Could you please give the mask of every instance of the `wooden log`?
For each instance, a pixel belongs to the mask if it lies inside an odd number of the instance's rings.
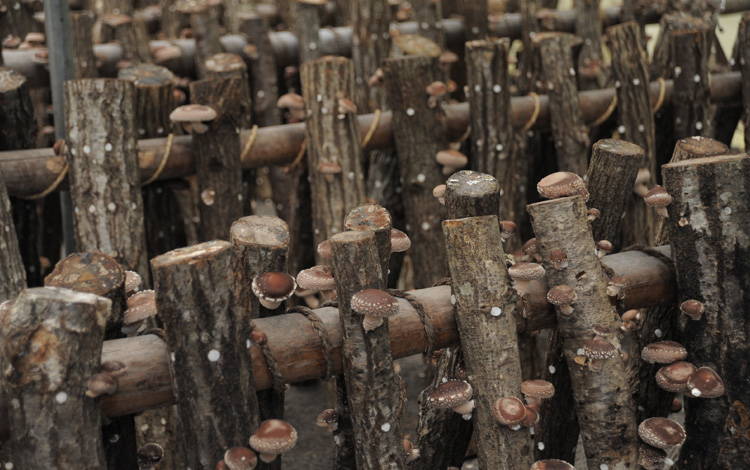
[[[75,72],[75,77],[80,79],[87,78],[96,78],[98,74],[97,67],[97,59],[94,53],[92,38],[92,33],[95,21],[94,14],[90,11],[71,11],[70,15],[71,27],[71,34],[72,46],[74,51],[73,58],[73,65]]]
[[[750,280],[743,260],[750,243],[745,228],[749,222],[750,209],[745,198],[736,196],[747,193],[750,182],[750,158],[743,154],[692,159],[665,165],[663,171],[665,188],[674,199],[669,206],[669,240],[674,251],[677,282],[679,288],[678,301],[695,299],[704,303],[706,311],[699,322],[684,318],[679,321],[684,327],[683,343],[688,351],[688,360],[697,365],[711,367],[723,380],[726,394],[714,399],[698,398],[687,394],[685,426],[688,437],[682,448],[679,461],[682,468],[732,468],[750,452],[750,440],[747,435],[747,406],[750,402],[750,392],[745,381],[750,373],[750,347],[744,339],[748,330],[747,301],[744,291]]]
[[[320,5],[311,4],[298,1],[294,3],[295,16],[297,21],[296,28],[299,40],[299,60],[300,68],[304,63],[315,61],[323,56],[320,45],[320,12],[319,14]]]
[[[612,66],[617,91],[618,127],[617,131],[620,138],[640,146],[644,152],[642,167],[650,172],[651,178],[646,184],[649,188],[655,184],[657,171],[655,129],[652,106],[659,101],[651,99],[647,85],[649,77],[647,68],[648,64],[646,52],[642,45],[640,28],[634,21],[607,29],[607,33],[613,57]],[[640,197],[632,196],[626,211],[626,219],[623,229],[622,247],[634,244],[650,246],[655,228],[655,219],[645,208]]]
[[[446,43],[442,11],[442,6],[440,2],[433,2],[430,0],[414,0],[410,2],[414,12],[417,26],[417,30],[413,34],[418,34],[434,42],[441,48],[445,47]]]
[[[443,226],[454,295],[456,300],[456,316],[468,378],[474,390],[475,409],[474,414],[474,434],[477,444],[479,464],[482,468],[513,469],[524,468],[532,463],[529,434],[525,429],[516,431],[507,426],[498,426],[491,411],[496,400],[508,396],[521,397],[521,371],[515,324],[512,313],[516,305],[516,295],[509,285],[497,215],[444,221]],[[503,359],[498,363],[487,362],[487,356]]]
[[[548,33],[539,33],[534,36],[534,47],[541,63],[541,73],[550,101],[550,119],[557,160],[557,166],[560,171],[567,171],[582,175],[587,168],[589,144],[588,129],[584,121],[579,101],[575,76],[569,72],[574,69],[570,36],[566,34]]]
[[[432,195],[432,189],[444,181],[440,165],[434,160],[437,152],[448,148],[448,142],[441,130],[446,117],[439,102],[431,109],[424,89],[439,78],[434,59],[414,56],[386,59],[383,64],[389,106],[393,111],[393,125],[395,145],[398,155],[403,183],[403,197],[407,223],[406,229],[412,241],[410,255],[415,265],[420,267],[414,274],[414,282],[417,287],[429,286],[446,274],[447,264],[442,236],[438,226],[443,211],[441,205]]]
[[[739,54],[739,61],[740,67],[743,77],[743,88],[742,92],[743,102],[743,106],[746,110],[750,108],[750,80],[747,79],[750,77],[750,14],[745,14],[742,18],[739,28],[737,41]],[[745,148],[750,148],[750,118],[746,112],[743,119]]]
[[[665,417],[670,413],[675,394],[661,389],[653,379],[660,365],[650,363],[642,359],[641,354],[642,349],[649,344],[667,339],[681,340],[680,320],[682,315],[677,302],[671,302],[641,310],[641,319],[637,321],[638,327],[633,333],[628,364],[628,372],[631,391],[635,401],[637,422],[653,417]],[[729,150],[726,145],[709,138],[694,137],[678,141],[674,149],[671,163],[703,157],[728,154]],[[655,244],[660,246],[669,244],[669,219],[662,219],[657,228]]]
[[[113,257],[126,268],[137,272],[145,279],[149,279],[143,230],[143,206],[139,183],[134,108],[134,88],[132,84],[122,81],[109,79],[84,79],[65,82],[65,93],[67,112],[67,142],[70,158],[71,195],[74,208],[76,247],[82,251],[100,251]]]
[[[515,150],[512,117],[509,111],[511,104],[508,64],[509,41],[505,39],[498,40],[482,40],[467,42],[466,49],[467,81],[469,96],[471,139],[471,157],[470,167],[478,171],[493,176],[500,182],[501,194],[507,196],[500,198],[500,218],[516,221],[516,205],[512,195],[516,193],[517,181],[516,174],[518,170],[516,161],[519,157]]]
[[[36,286],[41,285],[41,270],[39,261],[38,244],[39,233],[38,202],[11,197],[8,216],[10,223],[9,228],[2,236],[3,242],[7,247],[3,247],[7,257],[2,264],[7,272],[1,276],[8,276],[6,287],[0,288],[5,294],[27,285]],[[3,110],[0,120],[0,150],[26,149],[35,147],[38,127],[27,81],[23,75],[13,70],[0,66],[0,106]],[[25,273],[22,277],[10,279],[17,275],[13,272],[18,266],[14,257],[20,253],[21,266]],[[7,191],[3,185],[0,205],[5,213],[5,203],[8,199]],[[5,296],[0,293],[0,298]]]
[[[353,295],[365,289],[384,289],[385,285],[374,234],[363,231],[354,231],[336,234],[331,239],[343,342],[342,351],[348,401],[355,438],[355,453],[358,469],[404,469],[403,436],[400,424],[403,401],[394,369],[388,331],[388,319],[383,319],[383,324],[370,331],[364,331],[363,316],[353,311],[351,303]]]
[[[572,305],[574,312],[568,316],[558,310],[558,328],[564,339],[563,348],[569,370],[587,461],[590,468],[606,464],[610,468],[635,468],[638,462],[638,443],[633,402],[629,392],[624,364],[619,355],[619,317],[610,303],[606,292],[607,278],[595,253],[595,246],[587,220],[587,210],[582,196],[555,199],[529,205],[528,209],[550,286],[567,285],[576,291],[577,299]],[[596,325],[604,325],[614,333],[606,339],[618,356],[603,361],[601,370],[596,372],[596,365],[585,368],[576,361],[585,346],[593,335],[591,328]],[[568,266],[558,271],[549,260],[549,253],[558,248],[568,256]]]
[[[644,150],[638,145],[623,140],[603,139],[594,144],[591,161],[586,178],[589,195],[588,207],[600,210],[600,216],[591,222],[592,235],[595,241],[606,240],[611,242],[616,253],[622,246],[622,222],[628,201],[632,198],[633,189],[638,171],[644,163]]]
[[[221,44],[219,40],[219,17],[218,8],[206,2],[198,2],[190,3],[180,3],[177,7],[177,11],[190,15],[190,24],[195,36],[195,48],[194,61],[197,79],[202,79],[206,77],[205,72],[205,62],[207,58],[215,54],[222,52]]]
[[[604,60],[601,41],[602,33],[602,15],[599,0],[582,0],[575,3],[576,18],[575,27],[575,35],[583,40],[577,61],[577,68],[578,89],[583,90],[603,88],[607,83],[608,77],[604,67]]]
[[[370,113],[383,107],[385,99],[384,87],[380,86],[370,87],[367,82],[381,65],[382,60],[388,57],[391,49],[391,38],[389,34],[390,18],[387,0],[364,0],[352,3],[351,8],[352,38],[352,59],[354,64],[356,91],[355,99],[353,98],[359,109],[359,113]]]
[[[90,377],[98,372],[101,358],[100,353],[110,302],[97,296],[58,288],[32,288],[22,293],[11,310],[4,335],[1,362],[6,365],[1,376],[4,399],[15,405],[8,408],[11,445],[11,462],[19,468],[100,469],[105,466],[101,432],[101,416],[98,400],[85,396]]]
[[[361,137],[355,118],[357,113],[352,107],[354,92],[354,72],[351,60],[343,58],[326,58],[314,62],[303,64],[301,71],[306,108],[308,112],[306,123],[308,169],[310,173],[313,214],[314,241],[316,245],[336,234],[344,231],[344,219],[348,211],[364,201],[364,180],[361,165]]]
[[[220,460],[227,448],[246,445],[248,435],[255,431],[247,426],[256,415],[252,408],[255,403],[255,394],[247,391],[251,383],[252,359],[250,353],[250,325],[236,300],[232,287],[231,257],[232,253],[230,242],[212,241],[166,253],[152,260],[159,317],[164,323],[178,416],[178,440],[185,465],[194,468],[211,468]],[[197,318],[200,311],[199,321],[184,321],[193,315]]]
[[[0,234],[0,265],[3,267],[0,270],[0,301],[5,301],[17,297],[21,290],[26,287],[26,277],[24,265],[16,235],[13,219],[12,208],[5,186],[4,182],[0,180],[0,225],[4,228]]]
[[[456,2],[456,12],[463,20],[465,36],[466,41],[472,41],[487,38],[489,35],[489,20],[488,22],[489,11],[488,2],[481,0],[468,0]]]
[[[121,13],[110,13],[99,18],[100,32],[99,43],[117,42],[121,44],[124,54],[123,59],[133,63],[147,62],[151,60],[151,56],[144,24],[135,22],[132,17]],[[139,26],[142,30],[138,31]]]
[[[22,2],[14,3],[3,1],[3,10],[0,14],[0,30],[3,31],[3,37],[10,35],[16,36],[22,39],[30,32],[43,31],[36,23],[33,16],[36,7],[30,3],[26,3]]]
[[[241,150],[237,122],[240,117],[238,109],[242,99],[243,85],[238,78],[231,79],[217,79],[192,82],[190,86],[191,102],[209,106],[217,112],[217,117],[211,122],[208,132],[201,134],[193,132],[192,138],[198,179],[199,207],[200,218],[199,233],[201,240],[228,239],[231,224],[241,216],[242,188],[240,154]]]
[[[671,41],[672,57],[671,65],[674,72],[675,91],[672,96],[672,103],[674,115],[674,136],[677,140],[695,135],[712,136],[713,126],[710,105],[710,92],[708,63],[713,36],[712,33],[714,26],[705,23],[694,29],[675,31]]]
[[[239,17],[240,23],[240,32],[248,37],[248,44],[255,46],[251,54],[246,54],[249,64],[248,71],[250,78],[253,108],[252,113],[254,121],[261,127],[281,124],[281,115],[276,103],[278,97],[277,68],[275,58],[269,37],[268,25],[260,14],[243,12]]]
[[[237,78],[240,82],[239,86],[243,89],[240,93],[238,97],[241,101],[237,104],[238,108],[236,112],[238,119],[238,123],[242,129],[250,129],[253,113],[249,76],[247,66],[244,61],[239,55],[230,53],[219,53],[208,57],[205,63],[205,70],[207,79],[230,78]]]
[[[534,77],[533,62],[534,55],[532,38],[539,30],[539,25],[536,19],[537,12],[540,7],[539,0],[520,1],[520,7],[521,39],[523,43],[522,53],[519,58],[518,65],[518,75],[516,84],[519,90],[523,95],[533,90]]]
[[[54,182],[63,166],[53,159],[55,153],[50,149],[33,149],[22,151],[0,152],[0,167],[6,176],[6,185],[10,195],[29,195],[43,191]],[[243,168],[252,168],[267,165],[285,165],[293,162],[298,154],[305,137],[305,126],[299,123],[260,129],[251,151],[243,163]],[[158,179],[169,179],[194,174],[194,163],[189,135],[174,138],[170,159]],[[741,92],[741,75],[738,71],[724,74],[711,75],[711,96],[713,102],[736,101]],[[602,90],[592,90],[579,93],[585,121],[592,122],[602,115],[611,105],[615,89],[610,88]],[[141,164],[141,178],[145,181],[155,173],[164,154],[166,139],[147,139],[138,143]],[[443,106],[445,113],[445,132],[447,140],[458,139],[465,133],[469,122],[469,105],[465,103]],[[383,112],[380,116],[378,125],[365,150],[394,146],[391,112]],[[527,96],[511,98],[512,123],[515,129],[522,129],[535,112],[535,100]],[[549,102],[546,95],[540,95],[538,116],[532,129],[541,131],[549,129]],[[358,115],[360,130],[363,135],[371,128],[376,118],[375,114]],[[648,87],[652,102],[656,102],[662,88],[659,82],[652,82]],[[671,80],[666,80],[664,88],[665,103],[671,101],[673,87]],[[240,135],[243,147],[251,137],[252,130],[243,130]],[[59,188],[67,188],[67,180],[63,180]]]

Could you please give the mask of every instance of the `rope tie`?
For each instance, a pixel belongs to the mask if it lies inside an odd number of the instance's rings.
[[[247,156],[248,156],[256,141],[258,133],[258,125],[253,125],[251,129],[251,134],[241,154],[240,161],[244,162]]]
[[[664,102],[666,91],[666,82],[664,78],[660,77],[658,80],[660,87],[658,96],[657,100],[652,109],[652,113],[656,113],[660,109]]]
[[[172,132],[167,137],[165,152],[160,162],[159,166],[153,175],[146,181],[142,183],[142,187],[150,184],[157,180],[163,171],[166,166],[166,164],[170,157],[172,152],[174,135]]]
[[[532,98],[534,102],[534,109],[530,118],[526,124],[521,128],[521,132],[528,131],[536,122],[540,114],[541,106],[541,102],[540,98],[538,94],[534,92],[531,92],[527,95]]]
[[[606,121],[611,115],[617,107],[618,100],[617,93],[615,93],[611,102],[608,108],[604,112],[604,113],[591,123],[588,127],[595,127],[600,125]]]
[[[381,109],[376,109],[374,112],[374,119],[363,139],[362,138],[361,146],[363,149],[367,147],[379,126],[382,112]]]
[[[297,313],[302,315],[310,321],[313,328],[319,336],[323,346],[324,356],[326,363],[326,371],[325,380],[328,381],[333,375],[334,364],[332,352],[332,345],[327,331],[321,320],[313,310],[305,306],[296,306],[287,310],[287,313]]]
[[[425,354],[431,355],[434,349],[434,327],[431,318],[423,304],[415,297],[407,292],[396,289],[388,289],[387,291],[390,295],[407,300],[410,304],[417,312],[423,325],[426,337]]]
[[[307,139],[305,138],[302,143],[298,154],[292,163],[285,167],[285,170],[288,172],[292,170],[299,165],[302,161],[306,151]]]
[[[260,347],[263,355],[267,363],[270,374],[271,374],[274,390],[278,392],[284,391],[286,382],[281,372],[277,361],[268,343],[266,343]]]
[[[69,166],[66,159],[65,166],[60,172],[50,186],[45,189],[39,193],[28,196],[24,196],[21,198],[28,200],[34,200],[41,199],[45,197],[57,189],[67,175],[69,170]]]

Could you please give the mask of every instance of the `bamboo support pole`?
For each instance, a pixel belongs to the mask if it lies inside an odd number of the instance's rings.
[[[528,209],[550,286],[566,285],[576,291],[577,299],[571,305],[574,311],[569,316],[558,310],[558,328],[563,339],[563,350],[568,366],[587,462],[590,469],[604,466],[623,469],[636,468],[639,460],[634,404],[629,392],[624,362],[620,356],[620,320],[607,295],[607,277],[595,252],[595,245],[587,219],[587,210],[582,196],[549,200],[529,205]],[[596,324],[610,328],[611,335],[603,339],[614,349],[615,357],[588,359],[583,354],[594,334],[591,330]],[[549,257],[551,250],[560,250],[567,254],[568,265],[559,270],[555,268]],[[594,361],[601,361],[599,369]],[[587,367],[580,362],[589,363]]]
[[[137,337],[105,341],[102,353],[102,362],[117,360],[124,362],[130,370],[120,380],[120,387],[114,395],[103,397],[101,403],[103,412],[108,416],[119,416],[173,404],[175,399],[169,372],[169,350],[162,340],[152,334]],[[319,336],[306,317],[296,314],[287,314],[268,318],[254,320],[257,328],[266,333],[270,347],[279,364],[282,375],[289,384],[325,376],[326,360]],[[637,251],[606,256],[602,261],[618,275],[625,277],[624,308],[637,308],[675,302],[675,285],[671,270],[662,260]],[[459,344],[448,286],[409,291],[424,306],[433,323],[435,349]],[[424,326],[416,310],[405,300],[399,299],[400,313],[388,320],[393,358],[400,358],[423,353],[426,345]],[[555,314],[546,300],[547,284],[542,281],[533,281],[526,295],[528,306],[526,318],[518,314],[515,320],[518,333],[531,332],[556,326]],[[325,307],[314,310],[328,332],[331,342],[335,373],[342,373],[341,347],[342,342],[337,308]],[[251,351],[253,361],[252,368],[258,391],[272,387],[272,380],[264,357],[257,346],[252,346]],[[9,407],[7,401],[0,404],[0,414]],[[660,252],[668,256],[669,248],[658,248]],[[290,331],[299,332],[291,336]]]
[[[366,470],[385,469],[396,470],[404,468],[403,435],[400,422],[404,399],[393,366],[393,359],[389,337],[389,319],[383,319],[383,323],[370,331],[364,331],[363,316],[353,311],[351,306],[352,296],[365,289],[385,289],[385,281],[374,233],[359,230],[336,234],[331,238],[342,335],[342,352],[347,395],[355,439],[354,446],[358,469]]]
[[[252,370],[250,348],[250,323],[234,297],[231,265],[232,251],[230,243],[225,241],[212,241],[172,251],[154,258],[151,263],[154,275],[158,314],[165,327],[165,334],[169,352],[161,357],[169,361],[177,407],[178,425],[177,430],[179,447],[185,466],[193,468],[213,468],[229,447],[246,445],[249,435],[255,431],[248,427],[256,413],[250,408],[256,403],[255,394],[248,391]]]
[[[59,288],[33,288],[23,291],[10,312],[3,335],[3,347],[0,359],[5,366],[1,377],[4,399],[15,406],[8,406],[11,446],[11,461],[18,468],[45,468],[95,470],[105,468],[101,429],[102,422],[98,399],[86,397],[89,379],[99,371],[106,319],[109,315],[110,301],[93,295]]]
[[[54,158],[53,149],[32,149],[0,152],[0,168],[5,176],[5,182],[10,196],[37,194],[52,186],[63,167]],[[243,162],[243,169],[269,165],[285,165],[293,162],[298,154],[305,137],[305,124],[290,124],[259,129],[250,152]],[[195,173],[195,164],[191,149],[191,136],[179,136],[174,138],[169,159],[158,179],[178,178]],[[145,181],[152,177],[157,170],[165,152],[166,139],[147,139],[138,142],[141,179]],[[601,90],[579,92],[584,119],[588,124],[602,115],[611,105],[615,91],[614,87]],[[711,76],[711,97],[714,102],[737,100],[741,93],[741,75],[738,71]],[[465,132],[469,123],[469,104],[464,104],[444,105],[446,123],[444,131],[448,140],[459,139]],[[394,146],[392,112],[383,112],[378,118],[378,124],[365,150]],[[534,97],[524,96],[511,99],[511,115],[514,129],[522,129],[535,113],[536,106]],[[545,94],[539,97],[538,114],[533,129],[546,130],[550,126],[549,101]],[[364,136],[376,120],[376,114],[358,115],[360,133]],[[660,82],[652,82],[648,87],[652,101],[656,102],[662,89]],[[666,80],[663,87],[664,101],[670,102],[673,90],[672,81]],[[241,135],[241,146],[245,146],[253,134],[253,130],[242,130]],[[67,188],[67,180],[63,180],[59,187]]]
[[[455,312],[468,379],[473,388],[475,405],[473,421],[480,468],[517,469],[531,466],[533,456],[529,432],[525,427],[517,430],[497,424],[492,412],[495,401],[503,397],[521,398],[521,369],[514,317],[517,297],[508,277],[497,215],[447,220],[442,223],[452,281],[452,292],[456,301]]]
[[[750,346],[747,341],[750,322],[747,313],[750,272],[747,268],[747,255],[750,245],[747,229],[750,219],[750,207],[746,196],[750,188],[750,157],[744,154],[692,159],[666,165],[663,169],[665,188],[674,199],[669,206],[669,239],[675,254],[675,266],[678,289],[678,302],[693,299],[703,302],[706,311],[700,320],[695,321],[684,316],[680,320],[683,331],[683,342],[688,352],[688,360],[699,367],[706,366],[715,370],[723,380],[726,392],[720,397],[711,399],[696,397],[686,392],[685,428],[688,438],[681,448],[680,468],[709,469],[730,469],[750,454],[750,441],[747,408],[750,404],[750,389],[747,385],[747,378],[750,374]]]

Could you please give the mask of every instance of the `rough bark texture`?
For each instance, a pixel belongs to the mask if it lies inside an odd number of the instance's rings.
[[[578,88],[582,90],[603,88],[607,84],[608,78],[604,64],[601,39],[602,35],[602,16],[599,0],[580,0],[575,3],[576,16],[575,25],[575,35],[582,39],[583,44],[577,58],[578,82]]]
[[[207,132],[202,134],[193,133],[193,149],[196,159],[198,183],[200,222],[199,231],[200,239],[204,241],[218,239],[228,240],[230,225],[242,215],[242,196],[241,165],[240,159],[241,151],[237,122],[240,117],[239,109],[244,86],[237,78],[206,80],[190,83],[191,102],[211,106],[219,114],[210,124]]]
[[[320,15],[319,11],[322,6],[299,2],[295,2],[294,6],[297,22],[296,29],[299,39],[299,61],[300,65],[317,60],[323,55],[321,46],[320,35]]]
[[[226,448],[246,445],[251,430],[248,425],[258,413],[251,408],[255,405],[255,395],[251,389],[252,360],[249,347],[250,323],[237,302],[232,287],[231,257],[232,253],[230,242],[212,241],[166,253],[152,260],[155,283],[157,308],[165,326],[173,384],[177,405],[179,443],[185,466],[192,468],[212,468],[222,457]]]
[[[138,31],[138,28],[145,28],[144,23],[136,23],[132,17],[121,14],[109,14],[100,18],[100,43],[118,42],[122,46],[124,59],[136,63],[147,62],[151,60],[151,55],[145,30]]]
[[[617,130],[619,137],[640,146],[644,153],[642,168],[648,169],[652,176],[647,186],[651,187],[655,184],[657,171],[656,154],[655,126],[649,90],[648,62],[646,52],[642,45],[640,27],[634,21],[610,28],[607,31],[612,53],[612,69],[617,91],[617,109],[619,126]],[[634,244],[649,246],[653,238],[655,219],[646,211],[641,198],[633,195],[629,203],[623,229],[622,247]]]
[[[255,46],[256,53],[248,55],[250,83],[252,92],[253,118],[255,123],[261,127],[281,124],[281,115],[276,103],[278,96],[277,69],[275,59],[268,34],[268,26],[265,20],[260,15],[253,13],[241,13],[240,18],[240,33],[247,36],[249,44]]]
[[[77,248],[82,251],[100,251],[113,257],[128,269],[136,271],[145,279],[149,279],[143,225],[143,206],[140,188],[134,109],[134,88],[131,83],[110,79],[86,79],[65,82],[65,102],[67,110],[67,142],[70,158],[70,188],[73,205]]]
[[[516,294],[510,287],[497,216],[486,216],[444,221],[443,226],[452,281],[452,291],[456,301],[456,316],[468,378],[474,390],[474,434],[477,444],[480,468],[507,469],[524,468],[531,465],[533,456],[529,434],[525,428],[515,431],[507,426],[498,426],[492,415],[492,406],[497,399],[508,396],[521,397],[521,371],[515,324],[512,313],[516,306]],[[501,313],[493,313],[498,307]]]
[[[589,145],[588,128],[584,122],[574,73],[575,69],[573,61],[570,35],[563,33],[539,33],[534,38],[535,47],[540,56],[541,74],[546,86],[549,101],[550,119],[552,127],[552,134],[556,151],[557,165],[559,170],[572,172],[580,175],[584,173],[588,165],[588,153]],[[646,86],[648,82],[644,80],[644,88],[647,92]]]
[[[356,90],[356,99],[352,99],[358,106],[360,113],[368,113],[384,106],[385,94],[383,87],[369,87],[367,83],[369,79],[381,65],[382,60],[389,56],[391,45],[391,38],[389,34],[390,18],[387,0],[363,0],[351,3],[352,44],[352,58],[354,63]]]
[[[38,203],[18,198],[10,198],[10,206],[6,209],[8,198],[4,183],[2,185],[0,199],[3,214],[1,218],[9,217],[3,225],[9,228],[0,235],[4,259],[0,264],[6,272],[0,276],[8,276],[0,290],[6,293],[26,285],[37,286],[41,284],[41,278],[38,248],[39,222],[37,213]],[[25,149],[35,147],[38,127],[28,84],[24,76],[19,72],[0,66],[0,107],[3,111],[0,115],[0,150]],[[25,273],[14,273],[19,261],[13,258],[20,253],[21,266]]]
[[[89,11],[83,11],[77,12],[71,11],[70,15],[71,27],[71,35],[73,51],[73,64],[75,71],[75,77],[80,79],[97,77],[97,68],[96,59],[93,49],[92,36],[95,20],[93,13]]]
[[[747,196],[750,189],[750,158],[746,154],[701,158],[665,165],[663,169],[665,187],[674,200],[668,207],[670,219],[669,236],[675,259],[675,264],[680,301],[695,299],[704,303],[706,311],[701,320],[680,319],[684,329],[683,343],[688,351],[688,360],[699,366],[710,366],[722,377],[727,393],[716,399],[695,398],[686,393],[685,427],[688,437],[682,448],[678,464],[680,469],[729,469],[743,464],[750,453],[750,427],[746,410],[750,403],[750,390],[746,382],[750,372],[750,322],[746,313],[750,288],[750,271],[747,264],[750,241],[746,231],[750,218]]]
[[[471,125],[471,158],[470,167],[474,170],[494,176],[500,183],[500,218],[508,220],[516,221],[516,205],[512,195],[516,194],[517,178],[517,153],[514,149],[514,133],[510,110],[510,83],[508,71],[508,53],[511,41],[505,39],[498,40],[482,40],[467,42],[466,49],[467,83],[469,90],[469,101]]]
[[[737,42],[739,54],[739,63],[743,78],[742,83],[742,89],[743,105],[746,110],[750,108],[750,13],[743,15],[739,29]],[[750,113],[745,112],[743,116],[745,149],[750,149]]]
[[[642,349],[649,344],[667,339],[680,340],[680,314],[678,302],[671,302],[642,310],[637,330],[633,332],[628,370],[631,392],[636,402],[636,416],[639,423],[645,419],[656,416],[666,417],[671,411],[674,393],[665,391],[658,386],[653,378],[660,366],[643,360],[641,356]],[[708,156],[729,154],[729,149],[723,144],[710,138],[694,137],[678,141],[675,147],[671,163]],[[657,228],[655,239],[655,246],[669,245],[669,219],[661,219]]]
[[[518,67],[517,85],[520,94],[524,95],[533,89],[534,75],[537,72],[533,70],[533,51],[532,38],[539,30],[539,25],[536,16],[537,12],[540,7],[539,0],[528,0],[520,2],[521,20],[521,28],[522,32],[521,37],[523,44],[522,52],[519,58]]]
[[[219,38],[219,15],[217,7],[210,6],[206,6],[200,11],[192,12],[190,19],[190,23],[195,35],[196,40],[195,53],[195,64],[197,77],[201,79],[205,77],[205,62],[207,58],[217,53],[222,52],[222,48]]]
[[[488,2],[484,0],[462,0],[456,2],[456,6],[457,14],[463,18],[465,38],[468,41],[486,38],[489,34],[489,24],[488,17],[489,13]]]
[[[343,58],[327,58],[303,65],[301,72],[305,101],[308,117],[306,121],[307,149],[307,164],[310,174],[313,214],[314,239],[315,245],[344,230],[344,219],[349,211],[364,201],[364,180],[361,164],[361,138],[356,119],[356,113],[342,107],[342,99],[354,100],[354,72],[351,60]]]
[[[26,287],[26,276],[17,238],[12,215],[12,209],[2,177],[2,173],[0,171],[0,224],[3,228],[0,238],[0,272],[0,302],[17,297],[21,290]]]
[[[541,202],[527,206],[550,286],[568,285],[576,291],[578,298],[573,304],[574,314],[567,316],[558,312],[558,328],[564,339],[564,352],[570,373],[574,397],[589,469],[605,465],[612,469],[636,468],[638,461],[638,439],[636,434],[635,409],[627,384],[625,365],[619,356],[605,361],[601,372],[593,372],[575,361],[579,351],[594,334],[589,330],[595,325],[607,325],[615,334],[607,339],[619,350],[619,317],[610,303],[606,293],[607,278],[595,253],[595,246],[587,220],[587,211],[583,198],[579,196]],[[549,252],[558,248],[568,255],[568,267],[556,270],[549,260]]]
[[[205,63],[206,75],[207,79],[235,78],[239,80],[239,85],[242,89],[237,97],[240,101],[234,106],[238,107],[237,112],[237,122],[240,127],[248,130],[251,126],[253,108],[252,104],[249,79],[247,66],[242,58],[236,54],[222,52],[208,57]]]
[[[674,115],[674,139],[681,139],[696,135],[711,136],[713,128],[710,101],[709,67],[708,68],[711,45],[713,38],[713,25],[704,25],[699,28],[675,31],[671,45],[672,60],[671,64],[674,71],[674,91],[672,95],[672,103]]]
[[[435,2],[431,0],[413,0],[410,2],[413,9],[418,27],[418,34],[433,41],[441,48],[445,46],[445,33],[443,27],[443,19],[442,10],[440,2]]]
[[[432,195],[432,189],[445,181],[440,165],[435,162],[436,152],[449,148],[443,129],[446,118],[440,104],[430,109],[425,91],[426,86],[439,78],[433,58],[412,56],[384,60],[388,103],[393,112],[394,136],[401,169],[404,205],[407,222],[406,229],[412,241],[410,256],[419,269],[414,272],[415,287],[429,286],[445,275],[447,267],[443,238],[439,226],[443,211],[442,206]]]
[[[609,240],[613,245],[615,253],[622,247],[622,223],[628,202],[632,197],[634,183],[639,169],[644,165],[644,152],[642,148],[635,144],[626,141],[611,139],[603,139],[594,144],[591,161],[587,175],[587,188],[590,195],[586,206],[598,209],[602,215],[590,223],[594,241]]]
[[[358,469],[404,469],[403,438],[400,426],[400,420],[403,403],[398,379],[394,371],[388,332],[388,320],[384,319],[382,325],[366,333],[362,325],[363,316],[353,312],[350,305],[352,296],[363,289],[383,289],[386,283],[381,274],[381,268],[374,234],[362,231],[338,233],[331,240],[339,303],[340,318],[343,341],[342,350],[347,392],[355,437],[355,450]]]
[[[89,378],[99,371],[100,354],[110,302],[94,295],[55,288],[33,288],[23,292],[10,313],[1,356],[3,365],[2,386],[6,401],[15,405],[8,408],[8,415],[11,432],[11,460],[17,468],[44,468],[98,470],[105,467],[101,432],[101,417],[99,401],[85,396]]]
[[[3,37],[10,35],[18,36],[23,39],[27,33],[34,31],[39,31],[44,29],[39,27],[33,17],[34,9],[34,4],[31,2],[15,2],[12,0],[1,0],[0,5],[3,11],[0,14],[0,27]]]

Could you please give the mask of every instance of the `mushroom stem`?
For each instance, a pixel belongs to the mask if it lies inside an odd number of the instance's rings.
[[[469,400],[465,402],[452,408],[453,411],[462,415],[471,414],[471,413],[475,406],[475,400]]]
[[[603,367],[604,360],[600,359],[593,359],[589,358],[589,361],[588,366],[590,371],[593,372],[597,373],[601,371]]]
[[[272,453],[259,453],[259,459],[265,463],[269,463],[274,462],[278,454]]]
[[[664,218],[669,218],[668,213],[666,206],[657,206],[656,209],[657,215]]]
[[[570,305],[560,305],[559,308],[560,308],[560,312],[564,315],[571,315],[574,311],[573,307]]]
[[[520,297],[523,297],[526,293],[527,292],[529,287],[530,281],[526,280],[517,280],[513,282],[513,287],[517,292]]]
[[[369,315],[365,315],[362,323],[365,331],[371,331],[383,324],[383,319],[379,317]]]
[[[260,302],[262,306],[266,308],[266,309],[273,310],[277,308],[281,305],[282,302],[263,300],[264,299],[259,299]]]
[[[192,121],[190,122],[192,129],[192,131],[198,134],[203,134],[207,132],[208,130],[208,126],[204,124],[200,121]]]

